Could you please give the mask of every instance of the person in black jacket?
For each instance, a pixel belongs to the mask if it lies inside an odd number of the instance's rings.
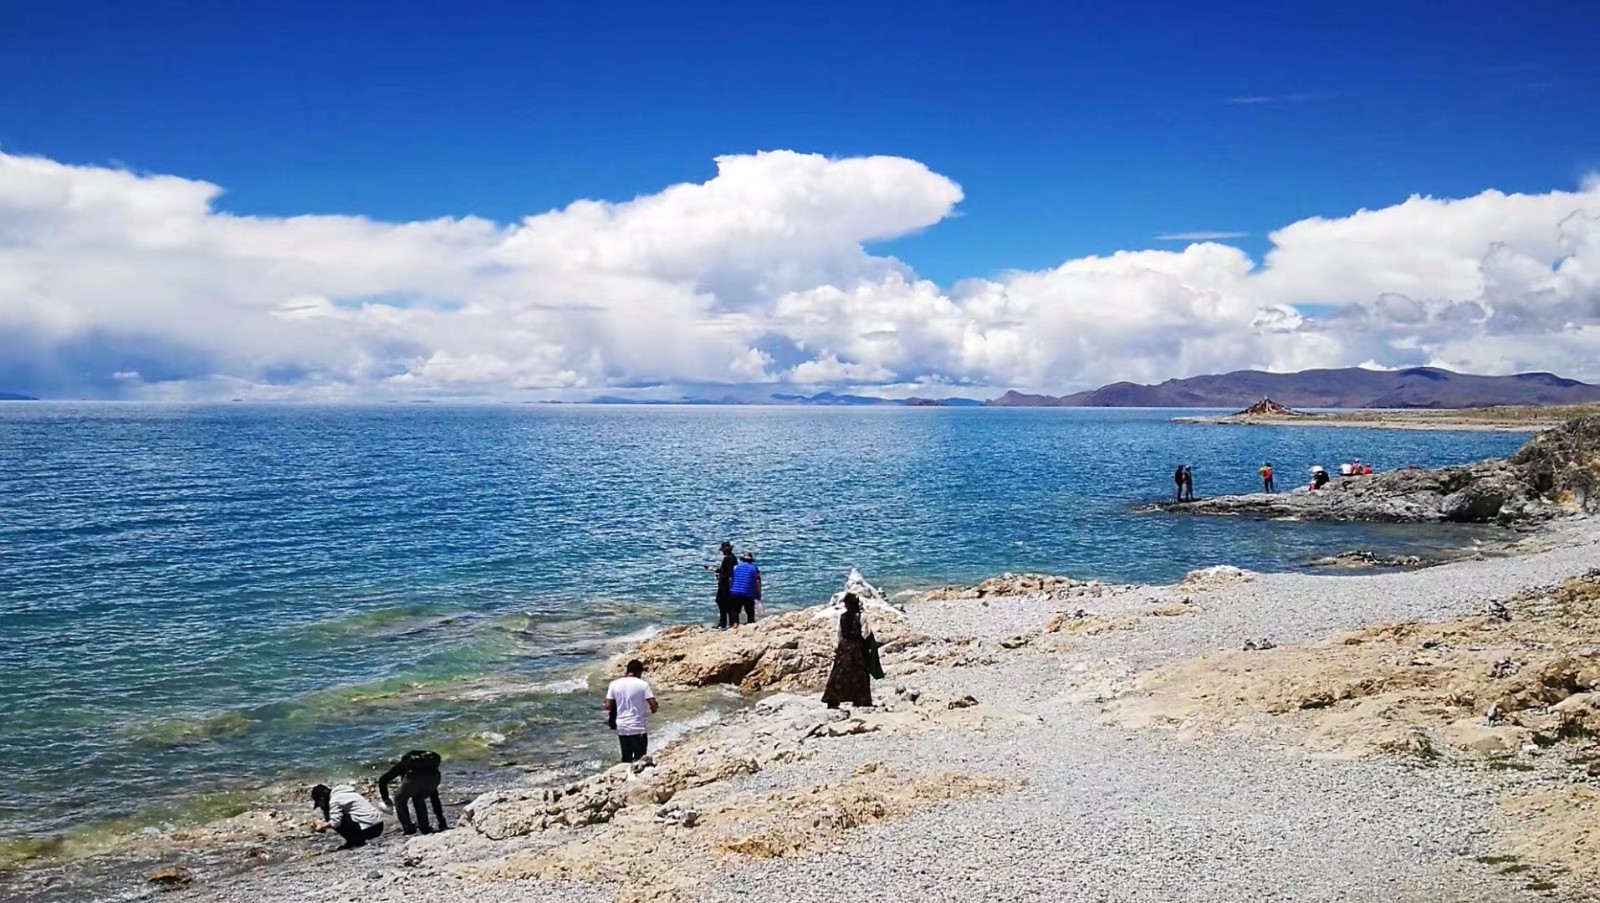
[[[714,571],[717,581],[716,602],[719,614],[719,628],[724,629],[737,625],[737,610],[734,606],[730,591],[732,577],[737,561],[731,541],[723,541],[720,547],[722,557],[718,566],[714,569],[707,567],[708,571]],[[730,626],[730,615],[733,621]]]
[[[441,781],[441,757],[435,751],[411,750],[404,754],[396,764],[380,778],[378,784],[381,798],[385,804],[391,805],[406,835],[417,833],[428,834],[433,832],[426,807],[430,801],[438,821],[438,831],[448,830],[438,791]],[[400,779],[399,787],[391,804],[388,786],[396,778]],[[413,806],[418,822],[413,827],[409,811]]]

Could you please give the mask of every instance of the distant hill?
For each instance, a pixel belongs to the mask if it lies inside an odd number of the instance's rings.
[[[18,393],[6,392],[0,392],[0,401],[38,401],[36,397]]]
[[[920,398],[896,399],[880,397],[822,392],[814,395],[777,394],[761,397],[747,397],[725,396],[718,398],[689,397],[673,400],[643,401],[614,396],[600,396],[589,400],[589,404],[722,405],[857,406],[972,407],[981,406],[986,403],[976,399],[955,397],[938,399]]]
[[[985,403],[997,407],[1126,407],[1243,408],[1266,397],[1295,408],[1467,408],[1500,405],[1557,405],[1600,401],[1600,387],[1542,372],[1500,376],[1469,375],[1426,366],[1392,371],[1351,368],[1281,373],[1246,371],[1169,380],[1155,385],[1118,382],[1090,391],[1063,396],[1031,395],[1012,391]]]
[[[758,404],[766,403],[783,404],[836,406],[912,406],[917,407],[980,406],[985,403],[975,399],[955,397],[937,399],[916,397],[900,399],[823,392],[809,396],[786,394],[773,394],[770,402],[750,402]]]

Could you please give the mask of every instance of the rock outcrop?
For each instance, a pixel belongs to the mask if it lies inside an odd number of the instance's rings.
[[[1304,416],[1300,413],[1287,406],[1274,401],[1270,398],[1264,397],[1259,401],[1242,410],[1235,412],[1234,417],[1289,417]]]
[[[1363,476],[1337,478],[1322,489],[1216,497],[1187,502],[1163,502],[1157,507],[1173,513],[1329,521],[1493,523],[1511,525],[1536,523],[1579,510],[1600,511],[1600,418],[1581,418],[1536,435],[1509,458],[1430,470],[1408,469]]]
[[[1055,575],[1030,573],[1017,574],[1008,573],[986,579],[974,586],[959,586],[943,587],[922,594],[921,601],[946,601],[976,599],[992,597],[1014,597],[1044,595],[1055,597],[1071,594],[1071,591],[1098,584]]]
[[[1316,558],[1305,562],[1311,567],[1329,567],[1351,569],[1415,569],[1445,563],[1442,559],[1426,559],[1416,555],[1384,555],[1365,549],[1354,549],[1341,552],[1335,555]]]
[[[641,660],[651,681],[665,687],[690,688],[726,684],[750,691],[789,691],[819,687],[827,678],[837,641],[837,621],[844,591],[856,592],[863,602],[886,665],[898,655],[930,639],[910,626],[903,613],[885,600],[883,594],[853,570],[844,588],[830,603],[811,609],[771,616],[733,631],[693,626],[677,626],[661,631],[622,657]]]
[[[1508,463],[1520,469],[1523,480],[1542,496],[1590,513],[1600,512],[1600,417],[1574,418],[1558,427],[1539,432],[1508,458]]]

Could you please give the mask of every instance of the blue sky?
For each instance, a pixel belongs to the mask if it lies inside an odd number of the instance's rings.
[[[257,214],[356,213],[396,220],[474,213],[504,221],[587,197],[621,200],[713,174],[712,156],[780,148],[835,155],[896,154],[919,160],[964,186],[960,217],[882,247],[940,283],[1124,248],[1174,246],[1153,235],[1207,231],[1251,233],[1235,243],[1259,255],[1266,231],[1300,218],[1392,204],[1415,192],[1457,198],[1492,187],[1514,192],[1569,188],[1600,163],[1600,93],[1592,60],[1600,19],[1573,2],[1281,4],[833,3],[610,3],[70,2],[10,3],[0,54],[0,149],[76,163],[115,163],[224,185],[223,210]]]
[[[1543,369],[1600,381],[1600,85],[1592,60],[1600,19],[1581,3],[940,3],[676,4],[89,2],[12,3],[0,23],[0,389],[61,397],[510,398],[830,389],[904,395],[1076,390],[1122,379],[1149,381],[1234,369],[1434,365],[1487,374]]]

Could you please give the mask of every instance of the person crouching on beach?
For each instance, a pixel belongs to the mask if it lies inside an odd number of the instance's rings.
[[[337,849],[343,850],[361,847],[380,836],[383,829],[383,816],[380,810],[357,792],[352,784],[342,783],[331,788],[320,783],[310,790],[313,806],[321,813],[321,819],[313,822],[312,830],[319,834],[331,829],[345,840],[345,844]]]
[[[822,698],[829,709],[837,709],[842,702],[848,702],[857,707],[873,706],[871,694],[871,675],[868,662],[868,646],[873,640],[870,627],[865,620],[860,600],[855,593],[848,593],[843,597],[844,611],[840,616],[838,638],[832,667]]]
[[[731,599],[729,619],[731,627],[736,629],[739,625],[739,613],[742,608],[745,615],[745,623],[753,624],[756,618],[755,609],[762,596],[761,577],[760,572],[753,560],[753,553],[745,550],[733,571],[729,592]]]
[[[647,709],[650,714],[657,712],[658,704],[648,683],[642,679],[643,663],[636,659],[627,663],[624,677],[612,681],[607,690],[604,706],[611,713],[609,721],[618,734],[622,762],[629,763],[642,759],[648,751]]]

